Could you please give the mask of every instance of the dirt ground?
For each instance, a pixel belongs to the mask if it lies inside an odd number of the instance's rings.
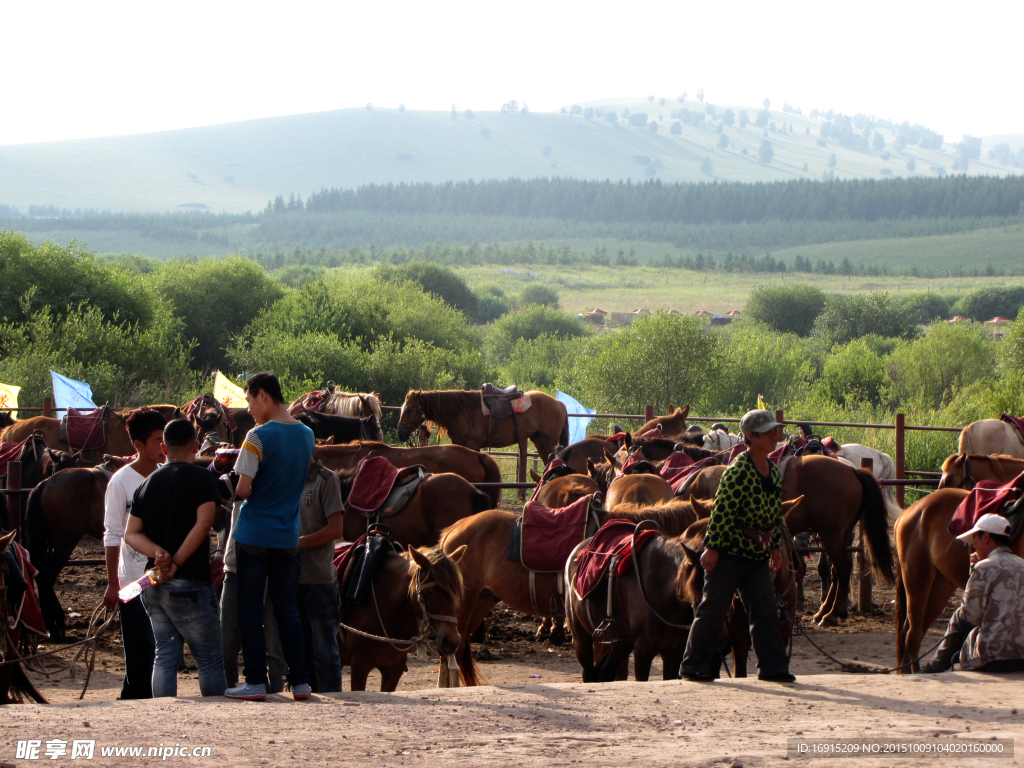
[[[23,705],[5,709],[7,734],[0,735],[0,761],[27,764],[14,758],[17,739],[95,739],[100,746],[209,745],[213,755],[201,761],[221,765],[291,766],[298,759],[338,764],[417,765],[441,760],[442,764],[476,765],[499,759],[511,765],[701,765],[752,766],[825,761],[786,756],[786,738],[911,737],[1006,738],[1024,734],[1022,675],[995,676],[961,673],[922,677],[844,674],[802,637],[794,637],[792,669],[799,681],[790,687],[757,682],[754,656],[748,664],[752,678],[704,684],[662,680],[658,661],[649,681],[582,686],[571,645],[554,646],[534,639],[538,621],[500,606],[488,621],[488,639],[475,647],[479,665],[491,685],[473,689],[436,689],[437,661],[411,660],[396,694],[349,693],[315,696],[311,703],[294,703],[286,693],[265,704],[200,699],[194,662],[186,655],[186,669],[179,674],[179,700],[116,702],[123,667],[119,631],[105,636],[84,701],[79,699],[85,670],[73,682],[65,672],[49,680],[35,673],[29,674],[53,706]],[[892,588],[875,586],[874,609],[866,615],[854,613],[840,628],[808,631],[812,639],[841,660],[880,669],[894,664]],[[70,639],[80,638],[106,584],[103,567],[65,569],[57,593],[69,614]],[[102,551],[99,541],[86,540],[75,555],[98,558]],[[808,607],[817,604],[816,574],[810,569],[807,581]],[[859,759],[865,765],[902,765],[901,759]],[[925,642],[926,649],[940,637],[945,621],[938,621]],[[93,763],[123,763],[130,758],[102,757],[97,750]],[[982,764],[959,757],[933,760],[958,765]],[[376,674],[368,681],[371,692],[380,685]],[[198,761],[171,756],[169,762]],[[809,626],[811,609],[802,616]]]

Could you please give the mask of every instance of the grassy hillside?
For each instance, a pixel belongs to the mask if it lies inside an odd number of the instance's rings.
[[[26,209],[30,205],[138,211],[208,210],[237,212],[262,209],[270,198],[291,191],[304,196],[323,187],[350,187],[371,183],[552,176],[592,179],[659,178],[666,181],[722,180],[752,182],[822,177],[834,152],[836,178],[883,178],[910,174],[906,165],[913,158],[917,175],[936,176],[933,167],[951,171],[955,152],[949,143],[933,151],[910,145],[902,152],[893,152],[891,131],[883,131],[885,150],[853,150],[830,138],[819,147],[822,120],[771,110],[775,131],[748,125],[723,126],[695,101],[650,102],[646,99],[612,99],[592,104],[596,114],[589,120],[580,114],[476,112],[471,120],[461,111],[454,120],[448,112],[351,109],[131,136],[0,147],[0,203]],[[614,126],[601,116],[609,111],[620,114],[644,112],[657,132],[619,120]],[[682,124],[681,135],[672,135],[673,112],[683,109],[706,115],[700,124]],[[980,160],[971,161],[970,174],[1002,174],[1012,170],[985,159],[986,143]],[[758,162],[758,150],[765,137],[771,142],[775,155],[770,163]],[[761,108],[745,107],[752,122]],[[718,146],[721,134],[729,141],[726,149]],[[715,105],[718,116],[731,107]]]

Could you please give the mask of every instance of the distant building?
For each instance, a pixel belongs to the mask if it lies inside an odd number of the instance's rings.
[[[953,323],[971,323],[972,321],[971,319],[964,316],[957,315],[951,318],[946,322]]]
[[[734,318],[742,317],[742,312],[738,310],[732,310],[725,313],[725,317]]]
[[[710,318],[714,316],[712,313],[702,309],[695,312],[693,316]]]
[[[1007,326],[1013,322],[1011,319],[997,316],[985,322],[986,330],[987,334],[993,338],[1001,339],[1005,333]]]

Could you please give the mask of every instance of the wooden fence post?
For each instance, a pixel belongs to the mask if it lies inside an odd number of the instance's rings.
[[[19,493],[22,488],[22,463],[18,461],[12,461],[8,463],[7,489],[16,492],[7,495],[7,504],[9,515],[8,524],[17,531],[16,538],[19,544],[24,545],[23,526],[23,494]]]
[[[655,418],[654,409],[650,404],[645,407],[645,421],[648,422]]]
[[[47,417],[53,417],[53,407],[52,398],[46,397],[43,402],[43,415]]]
[[[895,473],[897,481],[905,479],[905,415],[897,412],[895,422],[895,447],[896,451],[895,462]],[[904,485],[897,485],[895,491],[896,501],[901,508],[904,508],[905,490]]]
[[[869,612],[872,606],[872,577],[865,549],[866,545],[862,519],[859,525],[859,544],[860,550],[857,555],[858,575],[858,611],[863,614]],[[873,458],[861,458],[861,469],[873,474]]]

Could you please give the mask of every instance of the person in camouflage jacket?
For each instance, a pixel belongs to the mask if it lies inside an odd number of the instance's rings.
[[[962,541],[973,543],[972,570],[964,591],[962,603],[952,615],[946,634],[932,661],[921,669],[921,673],[934,673],[949,670],[958,657],[962,670],[969,671],[1009,672],[1024,670],[1024,560],[1012,553],[1008,546],[1011,527],[1007,519],[998,515],[987,514],[980,517],[972,529],[958,537]]]

